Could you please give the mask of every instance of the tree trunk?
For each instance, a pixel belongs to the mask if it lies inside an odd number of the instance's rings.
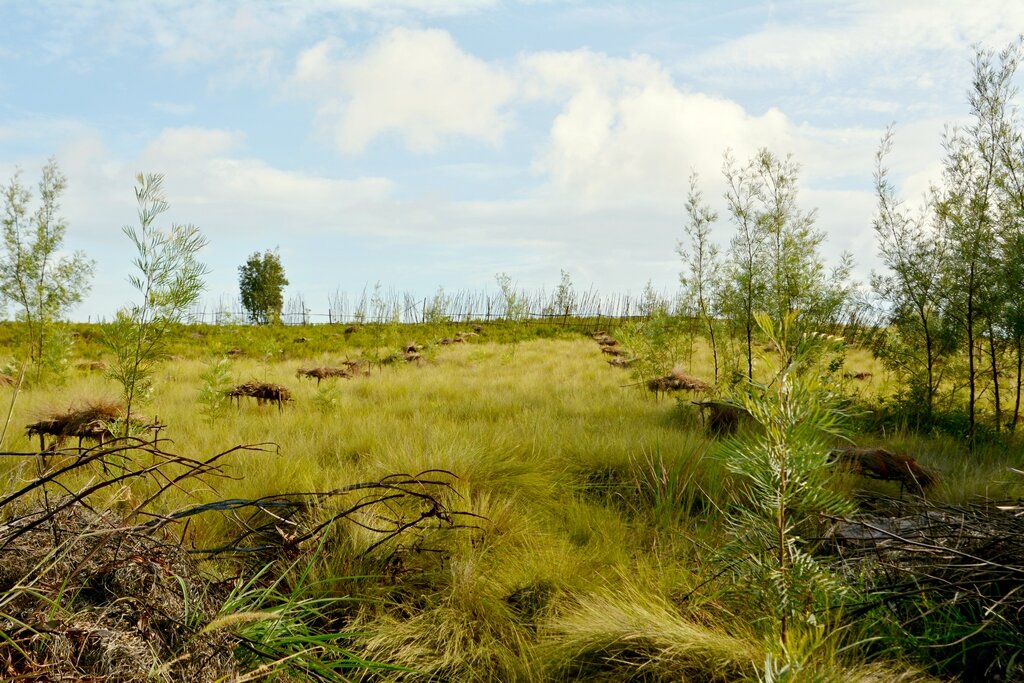
[[[999,372],[995,342],[995,337],[991,320],[988,326],[990,359],[994,394],[995,427],[998,434],[1001,430],[1002,414],[1000,397],[999,376]]]
[[[749,380],[753,381],[752,360],[752,325],[751,318],[748,316],[746,323],[746,340],[747,354],[748,376]]]
[[[971,264],[971,276],[968,283],[966,319],[967,346],[969,354],[969,401],[968,450],[973,453],[975,442],[976,398],[975,346],[974,341],[974,309],[973,304],[974,287],[973,269],[975,265]]]
[[[1011,433],[1015,431],[1017,425],[1020,412],[1022,388],[1022,369],[1024,369],[1024,344],[1024,338],[1018,336],[1015,341],[1017,362],[1016,367],[1016,380],[1015,403],[1013,415],[1010,425],[1010,429]]]
[[[926,412],[927,417],[930,421],[932,415],[934,398],[936,391],[934,376],[934,344],[931,336],[930,329],[927,323],[926,313],[922,310],[921,314],[924,329],[926,346],[927,379]]]
[[[708,325],[710,341],[713,355],[714,373],[715,382],[717,385],[719,378],[719,363],[717,351],[717,344],[715,334],[713,321],[710,316],[706,316],[706,320]]]

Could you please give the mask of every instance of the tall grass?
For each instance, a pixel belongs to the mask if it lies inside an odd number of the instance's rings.
[[[309,648],[295,614],[330,625],[349,661],[381,661],[397,668],[372,670],[367,679],[424,681],[651,680],[755,680],[778,672],[765,664],[766,649],[749,625],[761,616],[754,607],[724,600],[725,577],[710,560],[723,539],[725,514],[741,500],[736,479],[715,456],[721,444],[703,432],[696,409],[685,400],[658,400],[633,383],[629,373],[608,366],[596,345],[582,335],[525,339],[509,355],[500,326],[487,326],[467,343],[428,348],[421,363],[376,366],[369,376],[314,382],[294,376],[300,365],[330,365],[362,356],[373,335],[325,326],[308,328],[183,328],[170,344],[176,359],[159,368],[149,412],[168,426],[164,432],[179,453],[210,453],[236,443],[275,442],[280,453],[225,465],[234,479],[218,481],[207,490],[168,491],[162,505],[171,510],[187,501],[260,497],[285,491],[325,491],[399,472],[448,471],[457,476],[444,502],[479,517],[458,520],[468,528],[426,532],[417,540],[372,549],[372,534],[354,524],[341,525],[326,536],[321,555],[302,581],[280,584],[269,578],[239,587],[231,612],[253,615],[234,623],[254,642]],[[99,397],[115,398],[118,388],[98,375],[74,370],[69,384],[58,393],[36,388],[19,397],[11,423],[17,428],[48,412]],[[295,399],[280,414],[274,406],[215,404],[217,387],[254,379],[286,385]],[[817,643],[814,657],[833,680],[872,680],[855,654],[840,652],[845,640]],[[463,324],[399,327],[394,340],[428,343],[466,328]],[[186,540],[203,548],[224,539],[225,524],[197,518],[189,527]],[[698,343],[680,360],[694,376],[711,377],[710,352]],[[9,432],[6,446],[16,451],[36,448],[18,428]],[[867,394],[886,383],[883,372],[852,387]],[[100,358],[83,327],[77,348],[85,357]],[[878,371],[868,358],[849,352],[848,367]],[[7,477],[27,477],[12,460],[1,460],[0,472]],[[870,670],[902,676],[905,670],[896,659]],[[221,361],[233,347],[243,352]],[[296,604],[311,608],[290,614]]]

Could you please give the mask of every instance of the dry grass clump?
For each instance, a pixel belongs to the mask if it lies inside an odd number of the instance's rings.
[[[679,368],[675,368],[665,376],[654,378],[648,381],[647,386],[650,391],[657,393],[662,393],[674,391],[694,391],[701,392],[710,390],[711,386],[704,381],[690,375]]]
[[[318,386],[323,379],[338,378],[350,379],[359,374],[364,374],[368,373],[368,369],[362,364],[356,361],[345,361],[339,366],[325,366],[309,368],[300,368],[296,373],[296,377],[306,377],[318,380],[316,381]]]
[[[204,632],[201,627],[218,614],[217,588],[201,573],[185,547],[159,533],[139,533],[112,512],[96,512],[81,503],[50,513],[44,509],[29,510],[12,523],[25,531],[1,547],[0,560],[0,631],[6,635],[5,678],[30,680],[179,681],[209,682],[238,674],[233,653],[236,639],[224,631]]]
[[[86,372],[104,372],[107,368],[107,363],[100,361],[78,361],[73,365],[77,369]]]
[[[240,402],[240,397],[248,397],[255,398],[259,406],[271,401],[278,405],[279,411],[283,411],[284,403],[292,400],[291,393],[287,388],[282,385],[270,383],[253,381],[237,385],[225,393],[228,397]]]
[[[100,401],[91,403],[79,408],[72,408],[53,414],[36,422],[26,425],[26,433],[29,437],[38,436],[40,441],[40,450],[47,450],[44,437],[51,436],[56,438],[49,448],[56,448],[69,437],[78,437],[80,446],[83,439],[90,439],[101,443],[113,437],[110,425],[124,419],[125,415],[124,407],[116,402]],[[158,429],[162,426],[143,416],[133,414],[131,420],[133,430]]]
[[[549,680],[628,681],[685,681],[728,682],[754,678],[755,667],[764,660],[764,650],[751,638],[736,636],[715,628],[688,620],[670,603],[650,591],[632,585],[619,590],[579,596],[568,600],[541,630],[540,659]]]
[[[636,360],[632,353],[627,349],[619,345],[618,341],[603,331],[598,331],[591,336],[598,344],[603,354],[613,356],[608,362],[610,366],[621,368],[629,368]]]
[[[892,452],[882,448],[866,447],[844,447],[835,449],[830,453],[838,462],[846,466],[858,475],[874,479],[897,482],[912,491],[924,490],[932,487],[939,482],[938,472],[922,466],[911,456]]]
[[[456,604],[442,604],[435,606],[424,606],[405,615],[396,614],[378,615],[364,623],[357,620],[353,626],[360,634],[358,645],[363,656],[408,669],[388,672],[376,671],[371,680],[408,681],[464,681],[468,682],[538,680],[530,670],[528,657],[524,653],[529,634],[506,613],[495,618],[463,608]]]

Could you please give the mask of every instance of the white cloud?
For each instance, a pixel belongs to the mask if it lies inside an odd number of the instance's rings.
[[[235,131],[196,128],[165,129],[146,144],[140,154],[131,158],[118,157],[95,131],[79,128],[59,145],[56,156],[70,184],[61,204],[70,224],[66,247],[83,250],[98,262],[93,296],[77,315],[108,316],[130,295],[124,284],[133,254],[120,226],[136,222],[136,204],[132,190],[137,172],[160,172],[166,177],[164,187],[171,210],[157,222],[161,228],[173,222],[196,224],[211,243],[202,258],[211,265],[210,291],[234,290],[237,266],[249,252],[305,239],[322,241],[325,255],[340,259],[347,239],[387,235],[389,226],[373,219],[378,207],[388,200],[393,188],[391,181],[380,177],[334,178],[281,168],[243,154],[243,137]],[[25,159],[25,181],[33,185],[44,159]],[[334,280],[338,274],[332,270],[319,279]],[[396,216],[395,226],[405,226]]]
[[[47,27],[35,49],[50,59],[65,60],[86,71],[99,58],[138,51],[160,62],[178,67],[212,64],[222,71],[210,79],[216,84],[280,77],[286,50],[298,40],[305,40],[360,26],[378,28],[381,22],[411,22],[422,17],[443,18],[475,13],[495,6],[498,0],[272,0],[244,3],[191,0],[126,3],[115,0],[58,0],[41,4],[30,4],[10,10]]]
[[[232,291],[237,266],[250,251],[280,245],[291,257],[289,277],[308,298],[367,279],[405,286],[403,278],[427,289],[476,281],[493,282],[493,272],[507,269],[528,286],[553,283],[562,267],[605,291],[637,290],[650,277],[658,287],[674,284],[679,267],[673,248],[680,235],[689,169],[699,170],[707,199],[721,211],[721,154],[730,147],[741,163],[763,145],[802,164],[801,207],[819,209],[819,226],[830,233],[829,255],[848,247],[863,265],[873,260],[871,173],[881,127],[805,123],[797,112],[851,110],[912,119],[897,128],[897,151],[891,161],[894,179],[911,206],[937,174],[942,117],[925,119],[898,90],[963,90],[967,82],[927,61],[936,50],[955,52],[952,70],[969,70],[969,39],[998,46],[1008,21],[998,13],[1005,5],[989,0],[974,14],[952,4],[951,19],[915,0],[902,4],[846,3],[824,24],[782,20],[713,49],[679,72],[651,55],[615,56],[588,49],[529,53],[502,61],[475,56],[441,29],[394,28],[395,16],[477,10],[492,3],[470,2],[457,7],[441,0],[409,0],[379,4],[366,0],[323,0],[312,3],[215,4],[190,2],[125,10],[125,25],[146,27],[130,39],[149,40],[176,67],[217,62],[213,83],[238,71],[263,80],[287,72],[287,88],[311,101],[322,131],[346,158],[340,164],[357,170],[331,174],[296,165],[332,163],[313,149],[272,161],[278,140],[259,151],[267,125],[253,127],[248,134],[216,127],[167,129],[138,145],[138,129],[110,140],[113,147],[143,151],[111,153],[100,135],[60,121],[33,133],[31,125],[0,123],[0,140],[72,138],[57,155],[71,180],[66,202],[75,241],[96,257],[107,298],[95,307],[109,315],[122,292],[128,260],[119,225],[134,220],[133,176],[138,170],[165,172],[171,219],[197,224],[211,240],[212,291]],[[392,138],[415,152],[440,151],[447,143],[471,140],[494,149],[414,159],[372,148],[383,138]],[[330,38],[332,24],[354,14],[378,17],[368,46]],[[707,79],[728,82],[749,77],[774,98],[757,105],[741,104],[734,88],[706,88]],[[192,114],[173,100],[204,101],[202,95],[173,93],[152,106],[168,113]],[[814,84],[800,110],[774,95],[775,88],[799,90],[802,83]],[[723,212],[715,234],[723,246],[732,232]],[[834,82],[847,73],[871,84],[837,88]],[[380,172],[413,179],[400,189]],[[300,34],[307,49],[286,59]],[[460,176],[478,180],[471,190],[457,186]],[[423,266],[425,250],[440,255]],[[478,189],[500,199],[479,200]]]
[[[708,50],[683,66],[686,72],[696,77],[715,75],[725,78],[761,79],[765,85],[774,82],[762,80],[769,74],[781,74],[788,80],[815,77],[836,78],[843,73],[853,73],[861,81],[876,81],[894,87],[911,87],[926,90],[948,80],[948,59],[941,72],[927,55],[941,52],[961,61],[961,67],[966,73],[971,45],[978,44],[999,47],[1016,38],[1024,21],[1024,4],[1010,0],[950,0],[938,6],[931,0],[849,0],[824,7],[814,2],[806,3],[808,11],[802,11],[798,3],[794,9],[800,14],[796,19],[775,18],[760,29],[726,41]]]
[[[353,207],[383,201],[390,193],[393,185],[386,179],[377,177],[329,178],[275,167],[262,160],[240,154],[243,138],[239,133],[224,130],[193,128],[177,128],[163,130],[133,162],[139,170],[160,172],[165,175],[169,200],[195,223],[208,226],[223,238],[268,236],[284,230],[291,234],[327,232],[338,234],[359,232],[361,227],[349,223],[346,218]]]
[[[741,163],[762,146],[782,156],[792,152],[800,164],[819,181],[859,173],[870,179],[870,159],[879,138],[880,131],[857,129],[826,130],[793,123],[785,114],[774,108],[755,116],[732,100],[686,91],[676,84],[666,69],[648,57],[614,58],[584,50],[571,52],[538,54],[524,59],[524,67],[533,77],[525,91],[534,97],[560,101],[561,109],[551,124],[549,144],[535,166],[550,177],[552,191],[579,199],[584,207],[625,206],[649,203],[682,208],[690,169],[698,170],[713,194],[720,194],[723,154],[728,148]]]
[[[319,123],[328,128],[337,147],[344,153],[356,154],[381,135],[397,134],[413,152],[435,151],[443,138],[456,137],[476,139],[492,145],[498,145],[512,122],[505,108],[515,92],[514,82],[499,69],[461,50],[446,31],[397,28],[387,32],[359,57],[339,60],[331,56],[333,44],[320,43],[299,55],[292,81],[296,87],[304,88],[317,100]]]
[[[237,132],[189,127],[164,129],[158,136],[146,146],[142,153],[142,159],[157,166],[168,163],[175,164],[195,162],[222,155],[240,146],[244,138],[242,134]]]

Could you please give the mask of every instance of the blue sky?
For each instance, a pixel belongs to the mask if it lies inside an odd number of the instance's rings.
[[[676,289],[688,175],[697,170],[707,197],[723,214],[721,164],[726,148],[743,160],[763,145],[802,164],[801,208],[816,209],[828,259],[851,250],[862,280],[878,265],[871,232],[873,156],[885,126],[895,122],[897,148],[890,162],[902,193],[912,204],[938,179],[943,125],[964,117],[974,44],[999,50],[1024,27],[1024,3],[1007,0],[780,2],[608,2],[464,0],[311,0],[300,2],[129,2],[0,2],[0,184],[20,168],[33,185],[46,158],[54,155],[70,182],[63,204],[69,249],[84,249],[97,263],[93,292],[73,317],[108,317],[131,296],[125,285],[132,254],[120,227],[135,220],[133,184],[137,172],[164,172],[172,222],[197,224],[207,237],[208,300],[237,295],[237,268],[252,251],[279,248],[291,284],[285,294],[301,293],[313,312],[326,312],[329,295],[339,289],[354,295],[373,283],[424,295],[467,288],[493,290],[495,272],[507,272],[524,288],[554,287],[564,268],[579,288],[636,293],[650,280],[660,290]],[[725,245],[732,228],[723,218],[715,230]]]

